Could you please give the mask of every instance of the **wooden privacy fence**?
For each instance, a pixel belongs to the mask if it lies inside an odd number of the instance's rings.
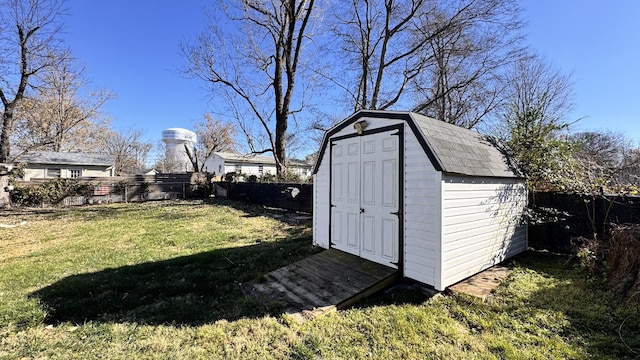
[[[252,183],[240,182],[236,183],[228,182],[215,182],[217,188],[223,190],[228,198],[246,201],[271,207],[279,208],[302,212],[311,213],[313,209],[312,198],[313,188],[313,184],[279,183]],[[220,194],[213,193],[219,196]]]
[[[207,178],[206,174],[198,173],[188,173],[184,174],[165,174],[110,177],[84,177],[76,179],[80,184],[90,184],[93,188],[92,193],[88,195],[71,194],[61,201],[61,205],[70,206],[97,203],[126,202],[172,199],[190,199],[208,196]],[[27,182],[18,182],[19,186],[44,185],[52,179],[32,179]]]
[[[535,210],[537,214],[543,214],[542,218],[537,215],[529,226],[529,245],[533,248],[565,253],[570,253],[575,251],[572,239],[579,237],[592,238],[595,231],[599,239],[607,240],[612,224],[640,224],[640,196],[624,196],[610,195],[593,197],[579,194],[572,194],[553,192],[530,192],[529,207]]]
[[[312,212],[312,184],[278,183],[211,182],[206,173],[188,173],[186,174],[167,174],[114,177],[105,177],[77,178],[78,183],[91,185],[91,194],[71,194],[63,199],[59,204],[67,206],[77,206],[87,204],[121,202],[134,202],[156,200],[206,198],[210,196],[227,197],[231,199],[241,200],[272,207],[308,213]],[[33,179],[28,182],[18,182],[20,186],[43,185],[52,179]],[[42,206],[52,205],[46,203]]]

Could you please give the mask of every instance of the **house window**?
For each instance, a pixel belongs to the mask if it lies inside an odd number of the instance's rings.
[[[73,179],[77,178],[81,176],[81,170],[77,169],[71,169],[70,172],[70,178],[74,178]]]
[[[239,174],[242,172],[242,166],[240,164],[236,164],[238,165],[235,165],[235,172]]]
[[[264,168],[263,165],[259,165],[258,170],[259,175],[261,175],[262,176],[264,172]]]
[[[46,172],[46,177],[49,178],[60,178],[61,170],[59,169],[47,169]]]

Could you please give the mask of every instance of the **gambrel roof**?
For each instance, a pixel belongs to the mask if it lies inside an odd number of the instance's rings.
[[[403,120],[416,137],[436,170],[451,174],[470,176],[510,178],[523,178],[514,166],[512,161],[491,137],[416,113],[410,112],[380,111],[367,111],[358,112],[337,124],[325,134],[318,159],[323,159],[322,155],[332,135],[354,123],[369,118]],[[314,173],[318,171],[319,163],[315,163]]]

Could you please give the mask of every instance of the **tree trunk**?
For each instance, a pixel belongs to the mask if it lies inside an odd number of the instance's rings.
[[[13,126],[14,119],[13,115],[14,105],[5,105],[2,120],[2,131],[0,135],[0,163],[5,163],[9,161],[10,153],[10,137]]]
[[[285,174],[287,169],[286,164],[286,134],[288,125],[287,122],[287,114],[279,114],[276,118],[275,150],[274,152],[275,160],[276,160],[277,174],[280,177]]]

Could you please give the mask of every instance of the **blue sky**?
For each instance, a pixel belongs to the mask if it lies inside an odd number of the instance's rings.
[[[547,59],[564,72],[572,75],[576,95],[575,99],[576,105],[571,119],[585,118],[576,124],[576,130],[589,130],[608,129],[623,132],[640,147],[640,74],[640,22],[637,17],[640,12],[640,2],[633,0],[620,0],[602,1],[592,0],[580,1],[558,0],[529,0],[522,3],[526,8],[526,19],[529,24],[527,33],[529,44]]]
[[[179,52],[179,43],[194,38],[205,27],[203,7],[207,0],[183,0],[179,2],[166,0],[69,0],[65,38],[72,51],[87,66],[87,75],[93,86],[109,89],[117,96],[103,109],[111,115],[113,126],[118,129],[135,128],[144,130],[145,141],[159,142],[162,129],[173,127],[192,128],[192,124],[211,108],[209,99],[200,82],[182,78],[177,71],[183,61]],[[609,129],[623,132],[636,143],[640,145],[640,92],[636,89],[640,84],[640,22],[636,18],[640,11],[640,0],[611,1],[528,0],[521,2],[525,9],[527,42],[555,66],[572,75],[575,85],[576,105],[570,119],[584,118],[575,125],[575,130],[590,130]]]

